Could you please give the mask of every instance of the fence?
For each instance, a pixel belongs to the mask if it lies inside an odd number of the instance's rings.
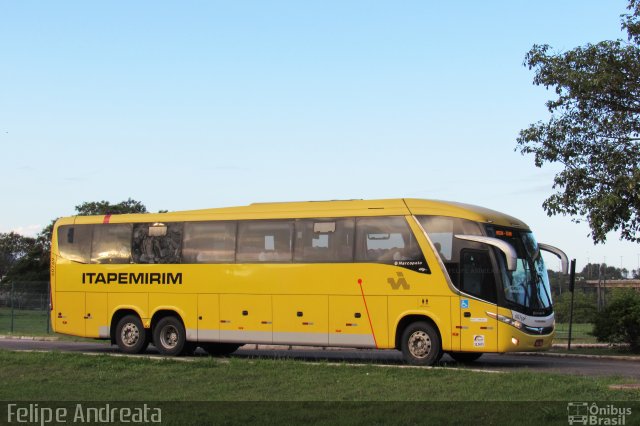
[[[598,343],[595,337],[591,334],[593,330],[593,324],[589,323],[574,323],[572,326],[572,344]],[[569,323],[556,323],[556,334],[554,338],[554,343],[567,344],[569,335]]]
[[[12,334],[39,335],[51,333],[49,310],[49,282],[23,282],[3,283],[0,287],[0,334],[4,334],[8,333]]]

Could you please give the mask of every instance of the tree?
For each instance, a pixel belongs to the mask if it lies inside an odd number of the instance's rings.
[[[566,52],[552,53],[549,45],[534,45],[525,58],[525,66],[535,70],[534,85],[553,88],[557,97],[545,103],[551,115],[547,123],[540,121],[521,131],[517,140],[517,149],[523,154],[534,154],[537,168],[546,163],[561,163],[565,168],[554,176],[553,187],[557,192],[544,201],[543,207],[549,216],[558,214],[571,215],[576,222],[586,220],[590,226],[592,239],[596,243],[605,242],[608,231],[620,231],[622,239],[640,243],[640,0],[629,0],[629,14],[622,15],[622,29],[626,31],[628,40],[604,41],[575,48]]]
[[[596,295],[592,293],[587,294],[581,291],[574,291],[574,300],[573,323],[592,323],[597,313],[597,304]],[[570,318],[571,297],[571,293],[566,291],[554,299],[554,311],[556,321],[560,323],[568,323]]]
[[[2,282],[42,281],[48,281],[50,276],[50,251],[43,245],[32,239],[34,243],[26,254],[16,261],[15,263],[3,278]]]
[[[599,341],[614,343],[628,343],[632,352],[640,352],[640,293],[630,289],[625,289],[614,293],[613,299],[603,311],[597,314],[594,326],[593,333]]]
[[[622,279],[626,277],[626,269],[622,269],[607,265],[606,263],[600,264],[594,264],[590,263],[585,266],[580,274],[587,280],[597,280],[601,278],[609,280],[617,280]]]
[[[567,290],[567,285],[565,282],[565,277],[562,273],[551,270],[548,270],[547,273],[549,281],[550,286],[554,300],[556,296],[561,294]]]
[[[0,233],[0,279],[4,278],[20,259],[27,255],[34,245],[36,241],[35,239],[23,236],[13,232],[8,233]]]
[[[140,202],[130,198],[117,204],[112,204],[107,201],[91,202],[85,202],[75,207],[76,211],[78,215],[101,215],[116,214],[139,213],[147,213],[146,207]]]
[[[14,233],[6,234],[0,234],[0,277],[3,282],[14,281],[49,281],[49,271],[50,247],[54,224],[57,219],[55,219],[42,230],[35,239],[24,237]],[[76,213],[80,215],[97,215],[139,213],[147,213],[146,207],[140,202],[130,198],[114,205],[107,201],[85,202],[75,207]]]

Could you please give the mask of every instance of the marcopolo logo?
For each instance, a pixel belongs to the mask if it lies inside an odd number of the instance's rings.
[[[632,413],[631,408],[625,407],[621,407],[617,405],[608,403],[604,404],[581,402],[572,402],[567,405],[568,424],[572,425],[576,424],[589,426],[596,425],[627,425],[628,418]]]
[[[397,280],[392,277],[388,278],[387,281],[393,290],[397,290],[401,287],[406,290],[410,289],[410,286],[403,274],[402,272],[398,272],[396,273],[397,277]]]

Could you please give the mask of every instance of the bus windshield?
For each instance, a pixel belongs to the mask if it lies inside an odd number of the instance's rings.
[[[508,242],[515,248],[517,255],[517,268],[513,271],[507,271],[503,256],[499,256],[504,288],[504,298],[510,304],[515,305],[523,311],[533,316],[544,316],[550,314],[552,305],[551,292],[546,268],[537,243],[532,233],[527,231],[520,231],[509,229],[502,229],[490,226],[487,229],[487,235]]]

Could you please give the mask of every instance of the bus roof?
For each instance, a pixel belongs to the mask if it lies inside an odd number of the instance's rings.
[[[218,208],[162,213],[156,213],[67,217],[59,220],[58,224],[122,223],[137,222],[228,220],[269,219],[363,216],[398,215],[436,215],[463,218],[478,222],[491,223],[501,226],[529,229],[526,224],[515,218],[500,212],[477,206],[449,201],[414,199],[384,199],[382,200],[344,200],[262,203],[254,203],[247,206]]]

